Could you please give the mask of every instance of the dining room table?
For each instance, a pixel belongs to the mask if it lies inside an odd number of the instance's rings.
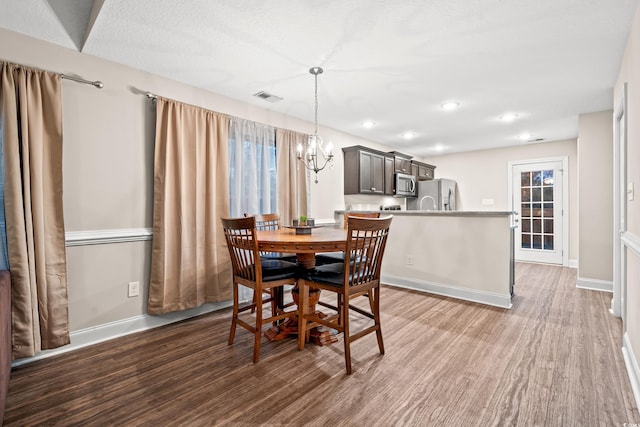
[[[334,227],[333,225],[325,226],[318,226],[306,228],[298,227],[285,227],[274,230],[257,230],[258,249],[262,252],[295,253],[298,265],[308,269],[315,267],[315,254],[323,252],[337,252],[344,251],[346,247],[347,234],[347,230],[341,227]],[[308,230],[311,232],[303,235],[296,232],[300,229]]]
[[[284,227],[274,230],[258,230],[256,236],[259,252],[295,253],[298,266],[310,270],[316,266],[316,253],[345,251],[347,239],[347,232],[344,228],[331,225],[325,226],[320,225],[312,227]],[[293,318],[272,327],[265,332],[265,336],[272,341],[283,339],[293,335],[297,335],[297,318]],[[311,340],[320,345],[325,345],[338,341],[330,331],[320,328],[314,328],[311,332]],[[309,309],[315,311],[315,305],[319,302],[320,291],[311,289]],[[276,296],[278,308],[284,308],[284,295],[280,294]],[[297,300],[297,286],[291,291],[295,303]],[[300,233],[302,229],[304,234]]]

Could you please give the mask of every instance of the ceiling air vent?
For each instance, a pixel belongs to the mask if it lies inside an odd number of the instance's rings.
[[[538,139],[533,139],[526,141],[529,142],[540,142],[544,140],[543,138],[536,138]]]
[[[283,100],[283,98],[277,96],[263,91],[261,91],[257,93],[252,95],[272,103],[275,103]]]

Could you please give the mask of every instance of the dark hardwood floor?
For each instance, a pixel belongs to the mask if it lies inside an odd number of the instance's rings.
[[[342,341],[326,347],[310,346],[299,352],[294,339],[273,343],[263,342],[260,363],[252,365],[252,337],[240,328],[233,346],[226,345],[231,313],[227,310],[117,339],[17,368],[13,370],[4,422],[6,426],[48,425],[81,426],[164,426],[253,425],[466,426],[511,425],[534,426],[615,426],[640,422],[621,354],[621,322],[609,314],[611,294],[575,289],[576,269],[519,263],[516,269],[516,292],[513,309],[507,310],[389,287],[382,289],[382,322],[386,354],[380,357],[374,334],[352,344],[353,375],[345,375]]]

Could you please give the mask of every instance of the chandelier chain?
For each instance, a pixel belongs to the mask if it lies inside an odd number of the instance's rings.
[[[317,135],[318,129],[318,74],[314,74],[315,80],[315,125],[314,134]]]
[[[301,161],[308,170],[314,172],[315,176],[315,183],[318,183],[317,173],[322,170],[329,164],[332,163],[333,158],[332,147],[330,141],[325,148],[323,139],[318,136],[318,74],[324,73],[322,67],[312,67],[309,71],[314,77],[314,133],[308,137],[306,153],[302,144],[298,144],[297,151],[297,159]],[[323,162],[320,166],[319,161]],[[322,159],[318,158],[322,155]]]

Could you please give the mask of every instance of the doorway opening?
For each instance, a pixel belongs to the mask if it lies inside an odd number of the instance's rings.
[[[518,161],[509,162],[509,205],[516,214],[519,226],[515,233],[515,259],[519,261],[568,265],[568,252],[567,248],[568,238],[568,211],[567,182],[565,178],[568,162],[568,157]]]
[[[611,311],[614,316],[623,318],[623,330],[626,330],[626,273],[627,269],[625,235],[627,231],[627,153],[626,110],[627,84],[625,83],[623,87],[622,99],[614,112],[614,220],[613,229],[614,250],[613,295],[611,306]]]

